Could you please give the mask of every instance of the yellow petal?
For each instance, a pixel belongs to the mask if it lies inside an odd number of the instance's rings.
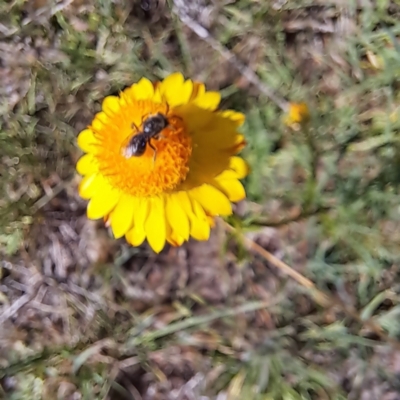
[[[192,94],[193,88],[193,83],[190,79],[178,85],[173,89],[169,88],[167,92],[162,93],[170,107],[176,107],[180,105],[187,104],[190,100]]]
[[[193,101],[194,104],[203,109],[214,111],[218,108],[221,98],[221,96],[219,92],[217,92],[209,91],[196,97]]]
[[[132,198],[132,207],[134,210],[133,218],[133,222],[134,226],[131,230],[127,232],[126,237],[127,241],[134,246],[138,246],[142,244],[146,237],[146,233],[144,227],[145,222],[147,218],[149,209],[149,202],[147,199],[139,198]]]
[[[248,175],[249,173],[249,167],[247,163],[243,159],[239,157],[234,156],[230,158],[230,162],[229,169],[226,170],[221,173],[217,178],[218,180],[231,179],[242,179]]]
[[[150,80],[146,78],[141,78],[137,84],[132,85],[131,90],[131,92],[137,100],[143,100],[152,99],[152,98],[154,94],[154,87]]]
[[[207,216],[208,223],[212,229],[213,228],[215,227],[215,217]]]
[[[207,110],[201,108],[197,105],[190,104],[181,106],[175,110],[176,114],[181,117],[185,121],[188,131],[192,133],[193,143],[199,147],[208,151],[216,149],[225,149],[236,146],[239,139],[243,139],[243,137],[237,133],[237,127],[234,121],[223,117],[217,113]]]
[[[105,183],[101,184],[101,188],[96,192],[90,201],[87,208],[87,215],[89,219],[97,219],[105,216],[111,212],[114,208],[118,201],[121,195],[119,191],[113,188],[103,179]]]
[[[153,102],[158,103],[162,103],[163,101],[163,97],[160,91],[160,82],[158,82],[154,84],[154,94],[152,100]]]
[[[180,73],[175,73],[164,79],[164,80],[160,85],[159,90],[161,94],[166,100],[170,107],[175,107],[183,104],[187,104],[192,96],[193,88],[193,82],[190,80],[184,81],[184,76]]]
[[[102,108],[104,112],[108,115],[112,117],[115,114],[120,110],[120,107],[119,98],[115,96],[109,96],[104,99],[104,100],[102,104]]]
[[[190,222],[190,235],[194,238],[198,240],[207,240],[209,236],[210,230],[206,215],[204,211],[198,203],[193,199],[191,199],[186,191],[181,191],[176,194],[180,204],[189,218]],[[194,212],[194,208],[196,209],[196,213]]]
[[[157,254],[164,248],[166,239],[166,228],[165,211],[163,198],[156,197],[149,200],[150,204],[149,214],[145,223],[145,229],[147,237],[148,243]]]
[[[216,178],[216,187],[221,190],[223,191],[231,202],[237,202],[243,200],[246,196],[245,190],[241,182],[236,179],[222,179]]]
[[[229,168],[235,172],[236,176],[236,178],[241,179],[245,177],[249,174],[249,166],[246,161],[239,157],[234,156],[230,158],[230,166]]]
[[[173,111],[184,120],[188,130],[191,134],[193,147],[192,155],[190,161],[189,179],[191,180],[197,175],[210,176],[208,177],[213,178],[229,167],[229,158],[237,152],[237,135],[237,128],[234,122],[211,111],[202,109],[197,106],[190,103],[189,105],[181,106]],[[202,179],[205,182],[209,179]]]
[[[108,124],[110,120],[109,116],[103,111],[98,113],[97,113],[95,117],[97,119],[102,123],[104,124]]]
[[[168,76],[160,83],[159,88],[161,94],[165,95],[169,92],[172,94],[179,86],[179,88],[183,85],[184,81],[184,77],[183,76],[180,72],[176,72],[176,73],[171,74]]]
[[[125,235],[132,226],[133,224],[133,219],[134,211],[132,197],[128,195],[123,194],[111,214],[111,227],[115,238],[119,238]]]
[[[167,219],[172,230],[174,232],[180,236],[185,240],[188,240],[190,231],[189,220],[188,216],[185,212],[182,206],[179,201],[179,197],[174,194],[166,197],[166,213]]]
[[[77,163],[76,168],[77,172],[81,175],[86,175],[93,174],[97,172],[98,172],[98,166],[96,161],[92,154],[86,154],[80,158]]]
[[[79,185],[78,191],[80,196],[84,199],[89,199],[94,196],[95,193],[101,188],[102,180],[101,175],[97,174],[90,174],[92,175],[88,175],[83,178]]]
[[[138,84],[134,84],[129,88],[120,93],[120,104],[121,108],[127,107],[126,106],[130,103],[132,103],[132,98],[134,98],[133,91],[133,87]]]
[[[231,204],[227,197],[220,191],[214,187],[206,184],[203,185],[190,190],[190,196],[198,201],[201,206],[211,215],[232,215],[232,209]]]
[[[93,131],[90,129],[86,129],[82,131],[81,131],[77,138],[77,143],[78,145],[84,152],[89,153],[94,151],[94,146],[96,146],[96,139],[95,139]]]
[[[168,224],[167,229],[166,239],[172,246],[176,246],[177,247],[182,245],[185,240],[184,238],[174,231],[172,229]]]
[[[132,207],[134,210],[133,218],[133,222],[134,226],[131,230],[127,232],[126,237],[127,241],[134,246],[138,246],[143,243],[146,237],[146,234],[144,226],[146,220],[148,216],[149,206],[149,202],[147,199],[137,198],[132,198]]]
[[[203,83],[194,81],[193,84],[193,89],[192,93],[191,100],[193,100],[197,97],[205,93],[206,91],[205,86]]]
[[[241,126],[244,122],[245,120],[245,116],[243,113],[237,112],[233,110],[224,110],[219,114],[226,118],[228,118],[237,123],[237,126]]]
[[[195,215],[193,213],[191,201],[186,191],[181,191],[174,194],[177,198],[179,203],[186,214],[187,215],[190,217],[191,215]]]
[[[136,232],[143,231],[144,234],[145,232],[145,222],[148,216],[149,212],[149,203],[148,199],[144,198],[133,198],[132,203],[133,207],[135,211],[133,216],[134,218],[134,224]]]
[[[100,112],[99,114],[98,112],[93,120],[91,125],[91,129],[95,132],[93,133],[100,132],[104,129],[104,124],[102,120],[102,117],[99,117]]]
[[[126,239],[130,244],[134,246],[138,246],[142,244],[146,237],[146,232],[142,229],[138,229],[134,226],[131,230],[128,231],[126,235]]]
[[[216,121],[222,120],[223,118],[218,116],[215,118],[217,115],[209,110],[205,110],[196,105],[192,103],[188,103],[190,104],[180,106],[174,110],[175,114],[181,117],[185,122],[187,126],[188,131],[194,134],[202,137],[210,135],[204,135],[204,131],[207,131],[214,126]]]
[[[191,230],[191,236],[197,240],[208,240],[210,233],[210,226],[207,215],[205,214],[204,210],[200,204],[193,198],[191,198],[191,201],[193,212],[190,216]]]
[[[245,139],[243,135],[239,134],[235,136],[235,143],[233,147],[232,146],[232,151],[236,152],[234,153],[236,154],[240,152],[246,145],[247,144]]]
[[[180,93],[176,92],[176,94],[171,98],[169,102],[170,106],[174,107],[183,104],[187,104],[189,101],[192,94],[193,88],[193,82],[190,80],[186,80],[183,84],[181,88],[181,92]]]

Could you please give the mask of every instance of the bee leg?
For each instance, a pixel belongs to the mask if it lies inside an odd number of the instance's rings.
[[[152,144],[150,141],[148,143],[151,148],[152,148],[154,152],[153,157],[153,162],[154,164],[156,160],[157,150]]]
[[[167,129],[168,128],[174,131],[175,131],[175,127],[170,123],[169,124],[169,120],[168,123],[165,127],[164,129]]]
[[[161,139],[168,140],[168,138],[166,136],[162,135],[161,131],[160,133],[156,134],[158,135],[153,136],[153,138],[151,139],[159,140]]]
[[[143,124],[145,120],[147,120],[151,115],[151,113],[148,113],[142,116],[142,122],[141,120],[142,124]]]
[[[137,125],[133,122],[132,121],[131,128],[134,128],[138,133],[139,131],[139,127],[138,129]]]

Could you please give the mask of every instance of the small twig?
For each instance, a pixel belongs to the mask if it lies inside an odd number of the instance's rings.
[[[315,183],[317,180],[317,172],[319,156],[320,152],[319,151],[314,137],[313,136],[312,132],[311,132],[309,124],[305,124],[301,126],[303,127],[302,131],[305,137],[308,146],[311,152],[311,165],[312,179]]]
[[[262,219],[251,221],[251,225],[262,226],[274,227],[278,227],[289,224],[293,222],[297,222],[305,218],[327,212],[332,208],[329,207],[321,207],[316,209],[305,211],[303,211],[292,217],[284,217],[279,220],[274,221],[272,220],[262,220]]]
[[[45,195],[33,204],[32,209],[34,214],[36,212],[43,207],[50,201],[55,197],[66,187],[66,182],[62,181],[56,185],[52,190],[51,193]]]
[[[356,309],[350,305],[346,304],[339,299],[331,296],[318,289],[313,282],[301,274],[256,243],[242,234],[236,229],[224,221],[223,222],[226,230],[237,235],[247,246],[250,249],[257,253],[273,265],[278,268],[284,273],[296,281],[302,286],[308,289],[311,295],[319,305],[325,308],[336,306],[362,325],[368,328],[384,341],[391,344],[395,348],[400,350],[400,343],[391,337],[384,331],[382,327],[378,326],[371,318],[367,319],[362,319]]]
[[[214,38],[212,36],[208,30],[195,21],[184,12],[185,7],[184,4],[180,4],[183,0],[175,0],[175,6],[173,10],[178,16],[182,22],[196,34],[206,42],[224,58],[232,64],[242,75],[265,95],[281,108],[285,112],[287,112],[289,108],[289,103],[278,95],[260,79],[254,71],[242,62],[231,52],[223,46]]]
[[[113,339],[109,338],[104,338],[106,339],[101,339],[96,342],[83,350],[78,355],[74,357],[72,365],[72,370],[75,375],[79,369],[86,363],[87,363],[89,359],[96,356],[98,357],[103,349],[113,349],[117,346]],[[111,365],[115,360],[111,357],[105,357],[101,355],[100,359],[101,358],[103,362],[107,362]]]
[[[126,388],[129,389],[129,393],[132,397],[133,400],[143,400],[143,399],[140,393],[137,388],[133,385],[129,377],[126,373],[123,372],[124,375],[123,382]]]
[[[317,303],[324,307],[332,305],[332,299],[327,295],[317,289],[312,281],[305,277],[301,274],[279,259],[249,238],[241,234],[233,227],[227,223],[223,222],[227,230],[240,236],[240,239],[252,250],[260,255],[269,262],[278,268],[293,279],[303,286],[309,289]]]
[[[72,294],[85,297],[85,298],[89,299],[94,303],[101,308],[102,307],[104,307],[105,303],[104,298],[101,297],[101,296],[91,292],[87,290],[82,287],[71,282],[68,282],[68,284],[63,284],[65,283],[60,284],[59,286],[65,293]]]
[[[0,368],[0,380],[6,376],[13,376],[23,371],[28,369],[32,369],[32,366],[46,360],[50,359],[54,353],[49,349],[45,347],[41,352],[25,358],[5,367]],[[62,351],[60,348],[60,352]]]
[[[182,57],[183,64],[185,72],[186,73],[190,75],[193,68],[192,67],[192,60],[188,44],[185,36],[183,32],[182,33],[182,28],[179,17],[176,15],[172,20],[175,30]]]
[[[140,362],[140,358],[137,356],[133,356],[126,359],[122,360],[117,363],[118,369],[121,370],[126,369],[139,364]]]
[[[61,12],[72,4],[74,0],[66,0],[54,6],[49,6],[41,7],[31,16],[29,16],[22,21],[19,27],[16,27],[12,29],[8,29],[8,28],[1,24],[0,27],[0,32],[4,33],[4,37],[10,37],[18,33],[19,29],[27,26],[39,18],[47,13],[49,13],[51,17],[60,12]],[[9,11],[10,13],[17,2],[13,2],[9,7]]]
[[[15,314],[24,306],[32,300],[36,295],[43,281],[40,279],[33,284],[33,287],[31,291],[22,296],[17,300],[10,306],[6,308],[4,312],[0,314],[0,326],[8,319],[12,317]]]
[[[149,341],[153,341],[165,336],[200,325],[206,324],[218,319],[234,316],[238,314],[254,311],[262,309],[277,303],[281,300],[278,295],[274,300],[269,302],[265,301],[257,301],[248,303],[232,308],[219,310],[207,315],[197,316],[187,318],[181,321],[170,324],[161,329],[152,332],[144,333],[137,337],[132,338],[127,345],[129,347],[134,347]]]

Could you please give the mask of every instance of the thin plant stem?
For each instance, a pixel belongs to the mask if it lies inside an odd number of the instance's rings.
[[[306,288],[311,297],[321,306],[325,308],[336,306],[363,326],[366,327],[378,336],[382,340],[398,350],[400,350],[400,343],[388,335],[383,329],[383,328],[375,323],[372,318],[365,319],[361,318],[359,313],[355,308],[350,305],[346,304],[341,300],[328,294],[317,288],[315,284],[309,279],[305,277],[300,273],[259,245],[249,238],[245,236],[239,231],[224,221],[223,222],[224,226],[227,231],[234,234],[252,251],[258,254],[289,277],[293,279],[302,286]]]

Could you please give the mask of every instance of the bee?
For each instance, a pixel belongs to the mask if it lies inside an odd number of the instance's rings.
[[[146,150],[147,144],[153,149],[154,153],[154,162],[155,160],[157,151],[151,142],[151,139],[155,139],[157,140],[163,137],[159,134],[170,124],[167,118],[163,113],[158,113],[154,115],[149,117],[143,122],[141,132],[133,123],[133,127],[137,129],[138,133],[131,138],[126,146],[123,150],[123,155],[127,158],[131,158],[132,156],[139,157],[143,155]]]

